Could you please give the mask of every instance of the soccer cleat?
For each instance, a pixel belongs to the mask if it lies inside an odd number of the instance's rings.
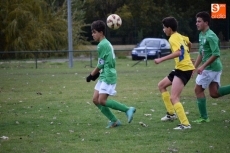
[[[120,120],[115,121],[117,122],[110,122],[112,121],[109,122],[107,127],[105,128],[112,128],[120,126],[121,124]]]
[[[182,130],[187,129],[191,129],[191,125],[190,124],[188,125],[179,124],[176,128],[173,129],[178,130]]]
[[[167,113],[163,118],[162,116],[161,121],[172,121],[176,119],[177,119],[177,117],[175,113],[172,115],[167,112]]]
[[[133,116],[136,111],[136,108],[132,107],[130,107],[126,113],[128,119],[128,123],[131,123],[132,119],[133,121]]]
[[[200,117],[200,118],[194,121],[191,121],[197,123],[210,122],[210,119],[209,118],[205,119]]]

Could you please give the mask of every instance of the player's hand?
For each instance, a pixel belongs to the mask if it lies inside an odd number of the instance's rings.
[[[192,79],[196,71],[196,69],[194,69],[192,73],[191,77]]]
[[[97,80],[98,76],[99,78],[100,73],[99,71],[96,75],[92,76],[91,80],[93,81]]]
[[[86,82],[90,82],[91,81],[93,76],[90,74],[90,75],[86,77]]]
[[[155,64],[157,64],[161,63],[161,61],[159,57],[158,59],[154,59]]]
[[[202,74],[202,73],[204,69],[202,66],[198,68],[197,71],[198,74]]]
[[[194,66],[196,61],[194,58],[191,58],[191,61]]]

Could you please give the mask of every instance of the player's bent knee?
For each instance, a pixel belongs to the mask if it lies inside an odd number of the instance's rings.
[[[195,90],[195,95],[198,96],[202,93]]]
[[[218,93],[210,93],[210,97],[215,98],[219,98],[220,97]]]
[[[96,105],[99,104],[98,99],[93,99],[93,103]]]
[[[200,92],[201,91],[196,88],[194,88],[194,91],[196,95],[200,93]]]
[[[195,87],[194,90],[196,96],[199,97],[203,95],[204,95],[204,90],[203,90],[199,88]]]
[[[158,83],[158,89],[161,91],[166,89],[166,87],[163,83],[159,82],[161,83]]]
[[[158,89],[162,88],[161,87],[161,83],[158,83]]]

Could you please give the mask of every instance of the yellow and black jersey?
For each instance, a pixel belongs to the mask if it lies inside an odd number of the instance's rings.
[[[175,69],[178,69],[184,71],[190,70],[194,70],[195,68],[191,60],[189,52],[189,48],[188,44],[190,43],[189,38],[180,34],[176,32],[170,36],[169,41],[171,48],[172,53],[177,52],[175,51],[180,51],[181,53],[180,57],[178,57],[174,58],[175,62]]]

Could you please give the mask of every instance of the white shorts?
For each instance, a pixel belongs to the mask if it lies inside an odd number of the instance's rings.
[[[220,80],[222,71],[215,72],[215,71],[208,70],[204,70],[200,75],[199,73],[197,77],[196,78],[196,83],[197,85],[201,85],[203,89],[205,89],[209,86],[211,82],[215,82],[218,83],[219,87],[220,85]]]
[[[94,89],[100,92],[99,93],[99,94],[103,94],[116,95],[117,91],[116,93],[115,87],[116,89],[116,84],[108,84],[99,80],[98,80],[97,84],[96,84]]]

